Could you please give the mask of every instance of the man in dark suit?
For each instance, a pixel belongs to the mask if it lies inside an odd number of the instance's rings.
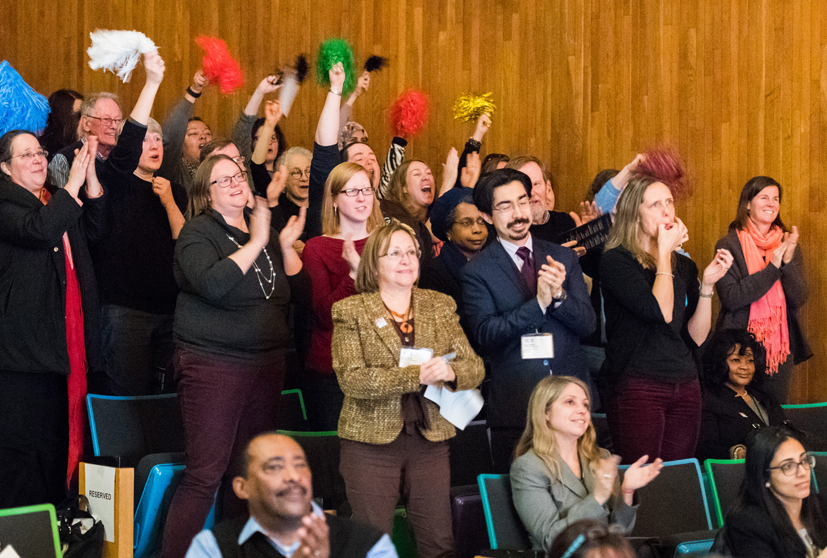
[[[579,340],[595,330],[595,319],[577,256],[572,250],[534,238],[530,235],[531,216],[530,203],[531,183],[526,174],[513,169],[500,169],[482,177],[474,190],[474,201],[483,217],[496,230],[497,238],[465,267],[463,282],[465,312],[477,344],[490,366],[490,381],[487,412],[495,472],[508,473],[515,445],[526,424],[526,411],[530,394],[539,380],[550,374],[575,376],[590,384]]]

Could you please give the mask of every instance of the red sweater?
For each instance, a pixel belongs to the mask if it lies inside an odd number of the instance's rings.
[[[332,307],[335,302],[357,294],[353,280],[349,276],[350,266],[342,256],[344,240],[321,236],[317,236],[307,241],[302,257],[304,268],[310,277],[311,291],[311,310],[310,339],[308,345],[308,353],[305,365],[307,371],[323,374],[333,374],[331,350],[333,328]],[[367,241],[367,238],[355,241],[355,247],[360,256]]]

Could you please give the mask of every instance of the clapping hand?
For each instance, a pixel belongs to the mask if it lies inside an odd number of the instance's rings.
[[[542,308],[547,308],[552,304],[552,299],[562,291],[562,286],[566,277],[566,269],[564,264],[556,261],[550,256],[546,256],[548,262],[542,265],[538,273],[537,284],[537,298]]]
[[[279,234],[279,241],[283,252],[294,249],[294,245],[304,231],[304,228],[307,208],[300,208],[298,216],[292,216]]]
[[[301,545],[293,555],[294,558],[330,558],[329,530],[324,517],[312,513],[302,517],[302,525],[297,531],[297,535]]]
[[[717,249],[715,257],[705,269],[703,273],[702,285],[711,289],[714,284],[724,276],[731,266],[733,262],[733,256],[727,249]]]
[[[639,459],[629,466],[624,475],[623,483],[621,488],[626,493],[632,492],[644,487],[656,477],[658,476],[663,466],[663,461],[659,458],[652,463],[647,465],[648,455],[644,455]]]
[[[792,231],[787,238],[787,245],[783,255],[783,259],[782,260],[785,265],[791,262],[795,252],[799,237],[799,232],[797,226],[793,226]]]
[[[271,213],[264,199],[258,196],[253,196],[254,203],[254,207],[250,217],[249,229],[250,233],[250,242],[256,244],[262,249],[269,243]]]
[[[76,200],[78,198],[79,190],[86,180],[88,165],[94,165],[94,159],[95,153],[90,150],[89,142],[85,142],[81,148],[75,151],[75,157],[72,163],[69,176],[65,188]]]
[[[618,474],[618,469],[621,459],[619,456],[613,455],[611,457],[600,459],[592,473],[594,477],[594,489],[593,496],[598,503],[602,505],[611,497]]]
[[[266,191],[268,206],[272,208],[277,206],[279,202],[279,199],[285,187],[288,174],[287,169],[285,165],[282,165],[274,172]]]
[[[103,194],[103,189],[96,175],[96,166],[95,162],[96,158],[98,142],[97,136],[89,135],[87,138],[88,151],[92,158],[87,166],[86,177],[86,184],[85,189],[87,198],[92,199],[99,197]]]
[[[355,281],[361,258],[355,247],[355,243],[351,240],[345,240],[343,245],[342,256],[343,259],[348,262],[350,269],[350,277]]]

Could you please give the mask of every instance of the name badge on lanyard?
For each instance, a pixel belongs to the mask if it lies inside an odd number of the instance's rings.
[[[549,359],[554,358],[553,337],[551,333],[535,333],[533,334],[526,334],[521,337],[521,355],[522,359]]]

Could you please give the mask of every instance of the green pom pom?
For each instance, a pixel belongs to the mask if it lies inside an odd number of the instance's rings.
[[[323,86],[330,87],[329,71],[335,64],[341,62],[343,66],[345,74],[345,79],[342,93],[343,97],[347,97],[355,90],[357,82],[355,67],[355,59],[351,46],[343,39],[328,39],[320,45],[319,51],[316,62],[316,72],[319,83]]]

